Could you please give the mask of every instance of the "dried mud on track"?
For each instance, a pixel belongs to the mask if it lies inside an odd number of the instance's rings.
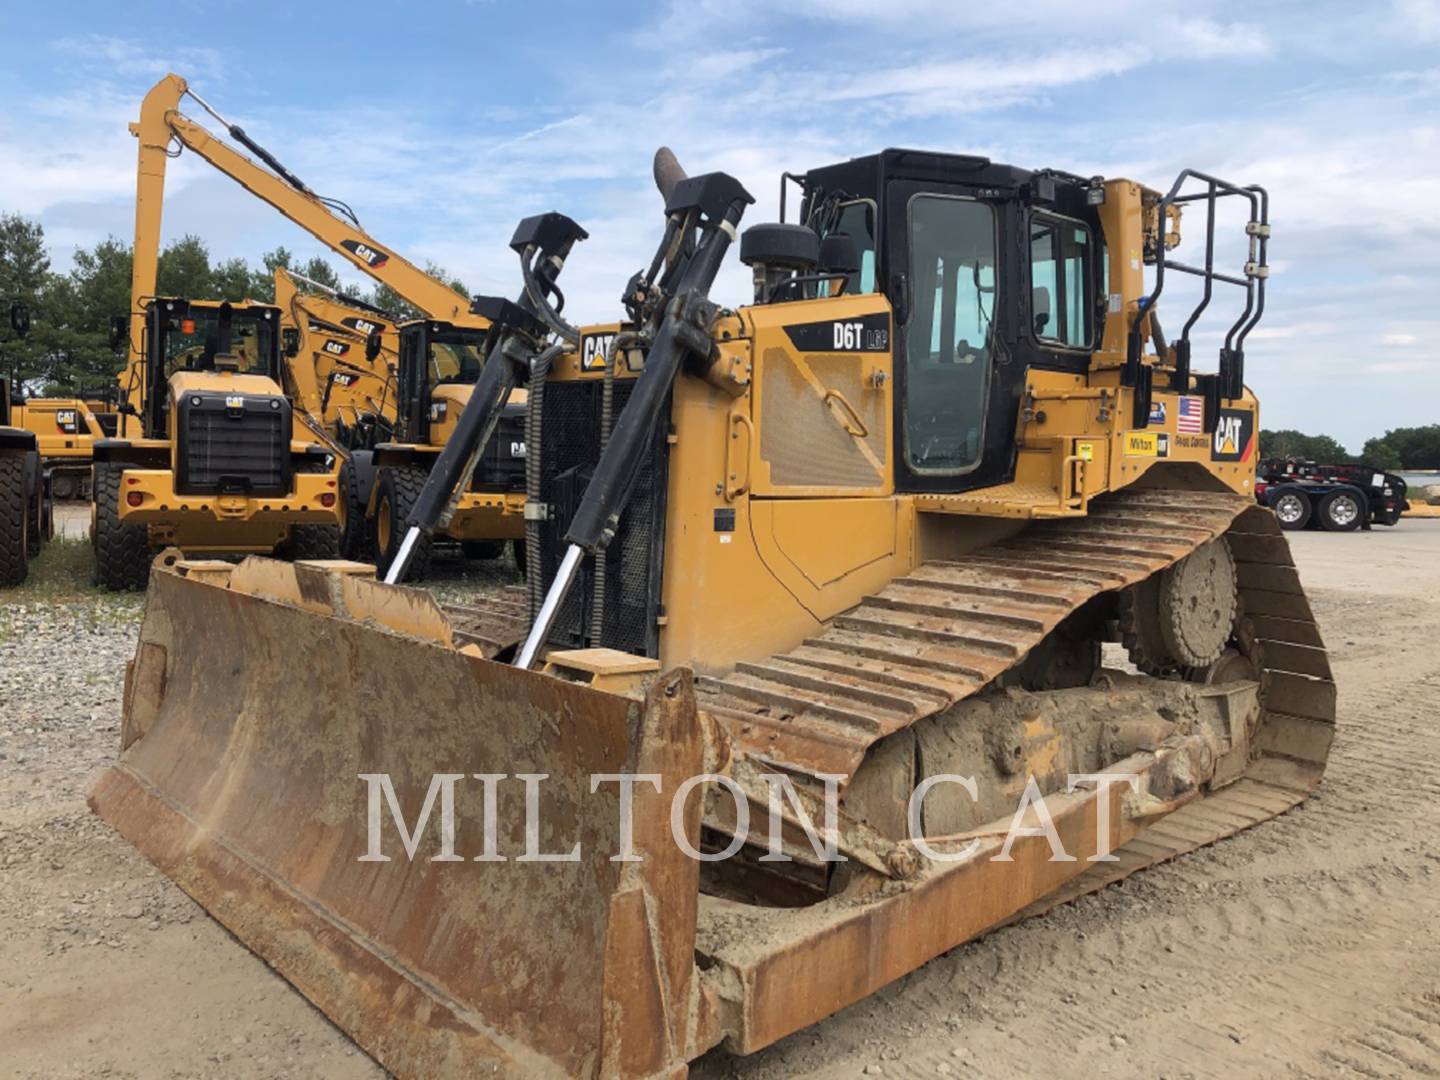
[[[1440,1075],[1440,521],[1407,521],[1391,531],[1291,536],[1295,555],[1331,652],[1340,689],[1339,733],[1320,794],[1295,812],[1060,909],[952,951],[871,998],[746,1060],[714,1052],[692,1067],[696,1077],[884,1076],[1215,1077]],[[0,1003],[0,1076],[380,1076],[378,1067],[86,810],[82,795],[90,777],[116,752],[120,678],[132,645],[139,602],[27,588],[0,598]],[[449,599],[494,575],[439,585]]]

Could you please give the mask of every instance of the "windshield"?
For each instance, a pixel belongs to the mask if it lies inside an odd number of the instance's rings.
[[[241,372],[274,376],[269,366],[274,353],[275,320],[273,311],[253,311],[198,307],[163,316],[165,374],[167,378],[178,371],[211,371],[217,369],[216,358],[232,357]]]
[[[471,333],[443,332],[432,336],[430,340],[429,369],[429,381],[433,384],[472,384],[477,381],[484,362],[484,336]]]

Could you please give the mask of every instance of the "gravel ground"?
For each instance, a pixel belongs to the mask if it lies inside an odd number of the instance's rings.
[[[954,950],[871,998],[746,1060],[714,1052],[693,1066],[697,1077],[886,1076],[1395,1076],[1440,1074],[1440,785],[1433,772],[1440,745],[1435,703],[1440,694],[1440,521],[1350,535],[1302,534],[1292,544],[1334,659],[1341,695],[1339,732],[1325,786],[1304,808],[1074,904]],[[27,586],[6,595],[0,613],[0,1047],[0,1075],[20,1077],[135,1076],[343,1077],[383,1075],[363,1053],[85,809],[84,790],[117,750],[120,695],[141,606],[140,597],[99,595],[88,588],[88,546],[72,542],[51,546]],[[437,592],[451,600],[516,580],[508,563],[478,566],[441,556],[436,562]]]

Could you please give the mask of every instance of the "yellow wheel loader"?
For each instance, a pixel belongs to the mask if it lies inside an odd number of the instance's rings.
[[[12,379],[0,376],[0,588],[21,584],[28,575],[28,565],[53,530],[49,487],[43,465],[39,438],[20,418],[21,406],[11,405]],[[24,339],[30,329],[30,314],[27,304],[17,301],[8,305],[10,329],[14,337]]]
[[[1186,170],[1167,191],[950,154],[890,150],[799,174],[800,222],[749,228],[739,245],[756,283],[753,303],[727,309],[708,295],[751,196],[724,173],[686,178],[668,155],[656,158],[667,226],[652,263],[627,284],[620,327],[564,328],[541,282],[506,316],[443,458],[479,452],[510,387],[529,372],[531,594],[450,608],[346,566],[177,563],[156,575],[126,689],[121,758],[91,790],[92,807],[396,1075],[676,1077],[713,1046],[748,1054],[839,1010],[967,940],[1291,809],[1319,785],[1333,733],[1335,687],[1321,637],[1277,523],[1251,496],[1258,403],[1243,383],[1244,341],[1263,313],[1270,226],[1265,192]],[[1181,273],[1237,298],[1216,371],[1191,366],[1193,310],[1172,342],[1159,325],[1165,286]],[[1207,252],[1226,206],[1245,210],[1249,258],[1235,271],[1176,255],[1181,210],[1199,218]],[[431,529],[463,473],[440,462],[405,537]],[[1131,674],[1099,667],[1106,642],[1129,651]],[[314,692],[296,696],[289,670],[317,672]]]
[[[92,531],[97,583],[109,589],[144,589],[155,553],[170,546],[191,554],[281,553],[290,558],[334,558],[339,554],[338,460],[328,447],[296,430],[292,406],[281,387],[279,310],[270,305],[165,298],[139,299],[140,317],[132,320],[132,357],[122,378],[127,392],[118,437],[94,443]]]

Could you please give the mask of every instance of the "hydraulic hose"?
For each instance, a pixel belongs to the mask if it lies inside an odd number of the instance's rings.
[[[632,333],[620,333],[614,337],[606,351],[604,379],[603,383],[599,448],[602,457],[609,443],[613,421],[613,407],[616,361],[619,354],[639,340],[639,335]],[[597,647],[603,644],[603,637],[607,563],[605,558],[597,557],[593,573],[590,637],[591,645]]]
[[[541,505],[543,418],[544,394],[549,371],[555,359],[565,351],[565,345],[555,344],[540,352],[532,363],[528,389],[526,421],[526,462],[525,466],[527,509]],[[525,523],[525,543],[527,590],[531,619],[539,611],[543,595],[543,581],[541,569],[543,521],[527,512]]]
[[[578,345],[580,338],[579,330],[564,320],[559,313],[549,302],[547,293],[553,290],[553,280],[542,282],[536,272],[534,264],[534,248],[527,248],[521,255],[521,264],[525,293],[535,313],[558,337],[572,345]]]

